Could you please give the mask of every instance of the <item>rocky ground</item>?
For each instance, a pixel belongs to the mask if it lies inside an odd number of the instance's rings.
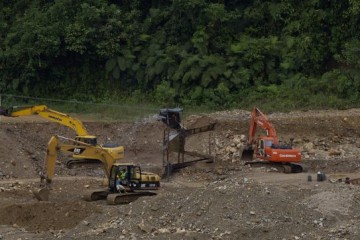
[[[216,158],[214,163],[200,162],[163,179],[157,195],[153,197],[143,197],[128,205],[109,206],[104,201],[87,202],[82,199],[82,194],[87,190],[101,185],[103,174],[100,168],[84,168],[66,169],[65,164],[67,156],[61,155],[57,163],[52,192],[48,202],[38,202],[30,191],[39,185],[38,175],[42,165],[47,142],[53,134],[74,137],[74,132],[62,126],[40,120],[36,116],[13,119],[1,117],[0,122],[0,239],[179,239],[358,239],[360,218],[360,186],[353,184],[345,184],[343,180],[360,178],[360,143],[359,138],[360,108],[340,111],[329,110],[267,114],[283,142],[289,142],[291,137],[296,148],[301,149],[303,162],[308,172],[297,174],[283,174],[272,168],[251,168],[240,161],[242,142],[247,135],[250,113],[242,110],[236,110],[189,116],[184,121],[185,127],[190,128],[216,123],[215,131],[189,137],[186,148],[207,154],[210,139],[212,151]],[[84,122],[90,133],[97,135],[100,141],[116,142],[125,146],[125,161],[140,163],[143,169],[159,173],[163,172],[162,147],[164,125],[153,116],[134,123],[112,123]],[[325,173],[326,181],[317,182],[317,171]],[[310,175],[313,181],[308,181]]]

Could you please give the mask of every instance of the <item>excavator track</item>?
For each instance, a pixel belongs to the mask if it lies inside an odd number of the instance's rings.
[[[128,204],[136,200],[140,197],[146,196],[150,196],[157,195],[155,194],[157,193],[145,191],[147,192],[137,192],[121,193],[109,194],[107,197],[107,202],[109,205]]]
[[[278,163],[274,162],[258,161],[249,161],[245,162],[245,165],[249,165],[252,167],[259,167],[274,168],[278,170],[279,172],[288,173],[300,173],[304,170],[302,166],[298,164],[294,163]]]
[[[87,201],[96,201],[106,199],[109,194],[110,193],[108,189],[98,189],[100,190],[95,190],[89,191],[83,195],[84,200]]]

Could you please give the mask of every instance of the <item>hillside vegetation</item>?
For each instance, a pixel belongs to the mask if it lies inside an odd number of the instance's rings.
[[[322,0],[307,0],[301,1],[289,0],[219,1],[197,0],[148,1],[62,0],[49,1],[37,0],[0,1],[0,88],[2,93],[101,102],[122,100],[136,102],[154,102],[165,105],[204,106],[215,108],[247,107],[253,104],[261,104],[264,108],[283,109],[306,108],[345,108],[359,106],[360,94],[359,52],[360,4],[357,0],[334,1]]]

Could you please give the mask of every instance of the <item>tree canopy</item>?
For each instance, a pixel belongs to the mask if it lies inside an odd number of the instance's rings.
[[[322,0],[307,0],[301,1],[287,0],[219,1],[199,0],[145,1],[138,0],[126,1],[55,0],[51,1],[35,0],[21,0],[17,1],[3,0],[0,4],[0,92],[36,96],[47,96],[92,101],[102,101],[112,98],[131,98],[141,101],[152,100],[162,104],[202,105],[225,108],[255,103],[276,104],[282,107],[324,106],[355,106],[360,101],[360,30],[360,3],[355,0],[334,1]]]

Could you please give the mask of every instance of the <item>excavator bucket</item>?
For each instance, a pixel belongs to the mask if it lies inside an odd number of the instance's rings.
[[[40,201],[48,201],[49,199],[49,193],[50,193],[48,189],[46,188],[39,188],[41,189],[36,189],[32,190],[32,192],[36,198],[37,199]]]
[[[252,161],[253,159],[254,150],[252,149],[244,149],[242,153],[241,160],[248,161]]]

